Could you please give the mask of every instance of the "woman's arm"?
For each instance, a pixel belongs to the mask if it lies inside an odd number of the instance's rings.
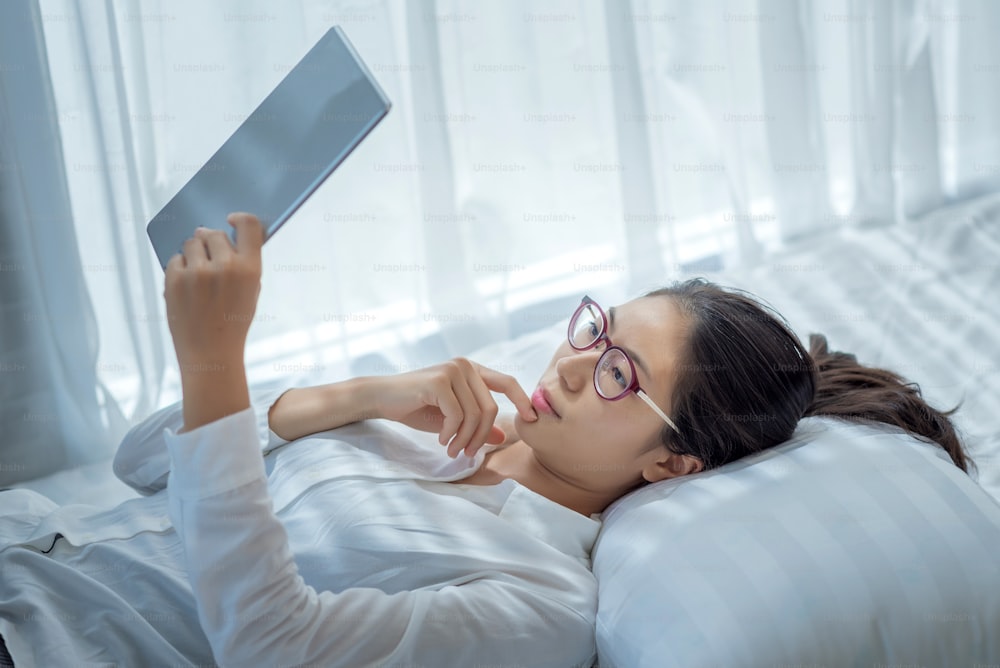
[[[390,378],[361,377],[317,386],[290,389],[283,393],[268,411],[269,428],[278,436],[288,441],[367,419],[378,419],[386,416],[378,406],[379,392],[387,394],[398,390],[388,385],[396,383]],[[513,414],[499,414],[494,423],[504,432],[505,438],[499,447],[505,447],[518,440]],[[415,427],[425,430],[429,427],[438,425],[428,420],[428,425]]]
[[[372,394],[372,382],[370,377],[361,377],[343,381],[302,388],[292,388],[283,393],[268,411],[269,428],[283,440],[292,441],[305,436],[325,431],[358,421],[380,417],[376,410]]]
[[[250,399],[256,415],[256,425],[263,455],[290,441],[358,421],[382,417],[376,406],[374,395],[378,387],[370,378],[363,377],[321,385],[289,388],[280,383],[268,383],[250,387]],[[130,429],[120,443],[113,460],[113,474],[142,495],[154,494],[166,488],[170,469],[170,464],[163,433],[166,428],[181,432],[183,421],[182,406],[179,401],[155,412]],[[513,414],[499,414],[495,423],[507,436],[498,447],[503,448],[518,440]]]

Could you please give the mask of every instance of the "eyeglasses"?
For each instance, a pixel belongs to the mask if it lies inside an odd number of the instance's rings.
[[[594,385],[599,396],[610,401],[618,401],[633,392],[647,404],[670,426],[679,433],[677,426],[653,401],[639,386],[635,365],[623,348],[613,345],[607,334],[608,320],[603,310],[589,296],[584,296],[581,305],[577,308],[570,321],[567,334],[570,345],[577,351],[586,351],[599,345],[603,341],[608,346],[597,362],[594,373]]]

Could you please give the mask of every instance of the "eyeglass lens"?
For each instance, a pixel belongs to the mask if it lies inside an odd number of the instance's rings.
[[[619,349],[610,349],[599,359],[594,376],[595,386],[599,394],[606,399],[616,399],[622,396],[632,384],[632,367],[625,355]],[[605,330],[605,322],[600,311],[592,304],[587,304],[580,308],[569,329],[571,333],[571,341],[577,348],[584,348],[594,343]]]
[[[591,345],[600,336],[604,329],[604,318],[594,305],[588,303],[579,309],[570,327],[571,341],[576,347],[582,348]]]

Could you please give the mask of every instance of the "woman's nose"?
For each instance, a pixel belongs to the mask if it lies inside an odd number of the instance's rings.
[[[556,371],[565,389],[570,392],[579,392],[584,390],[593,377],[594,370],[601,353],[597,351],[590,351],[578,352],[574,351],[558,360],[556,364]]]

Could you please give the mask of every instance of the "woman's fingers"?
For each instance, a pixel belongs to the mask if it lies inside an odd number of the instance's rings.
[[[172,271],[167,274],[174,277],[178,271],[186,267],[186,260],[183,253],[179,252],[174,254],[167,263],[167,269]],[[163,295],[166,296],[166,288]]]
[[[501,392],[509,398],[523,419],[530,422],[536,421],[538,417],[531,403],[530,399],[514,377],[480,365],[480,374],[489,389]]]
[[[508,436],[502,428],[494,424],[490,429],[489,433],[485,442],[496,445],[500,445],[507,441]],[[479,448],[476,448],[467,456],[474,457]]]
[[[223,260],[235,251],[227,235],[221,230],[217,230],[201,227],[196,230],[195,237],[202,239],[207,249],[207,258],[211,261],[218,262]]]
[[[454,370],[449,373],[452,383],[452,388],[461,405],[462,415],[461,422],[448,445],[449,456],[456,457],[461,450],[466,446],[476,432],[482,418],[483,410],[469,383],[468,369],[462,368],[470,363],[457,359],[452,362]],[[447,432],[446,436],[451,436],[451,432]]]
[[[481,447],[488,437],[494,425],[498,412],[498,407],[481,375],[482,367],[469,361],[468,365],[461,365],[471,391],[478,405],[480,416],[476,424],[471,425],[474,430],[469,440],[461,442],[456,451],[465,450],[467,455],[476,451]]]
[[[186,267],[195,269],[208,265],[208,260],[204,239],[200,235],[196,234],[185,241],[182,246]]]
[[[453,390],[453,384],[449,379],[441,384],[441,388],[436,394],[434,402],[443,415],[443,420],[439,436],[439,444],[447,445],[452,434],[457,432],[461,424],[464,414],[460,400]]]
[[[255,215],[245,212],[232,212],[227,217],[227,222],[236,229],[235,242],[235,251],[243,258],[254,263],[259,266],[261,262],[261,249],[266,240],[266,230],[262,222]]]
[[[498,406],[490,392],[502,391],[516,406],[520,415],[527,421],[534,421],[538,419],[528,397],[514,378],[482,366],[465,358],[459,357],[441,365],[396,377],[379,394],[379,411],[382,416],[427,431],[439,431],[439,444],[447,446],[449,456],[454,458],[463,450],[472,458],[485,443],[504,443],[510,435],[495,424],[498,414]],[[421,406],[431,410],[421,413]]]
[[[503,431],[494,425],[498,414],[498,407],[490,391],[500,391],[510,398],[519,412],[526,421],[534,421],[538,419],[529,399],[514,377],[493,370],[463,358],[455,358],[454,363],[461,371],[468,385],[468,389],[475,401],[475,405],[469,403],[464,391],[456,390],[465,412],[465,418],[455,437],[449,445],[449,455],[454,457],[464,449],[468,457],[474,457],[484,444],[492,438],[501,443],[507,439]]]

